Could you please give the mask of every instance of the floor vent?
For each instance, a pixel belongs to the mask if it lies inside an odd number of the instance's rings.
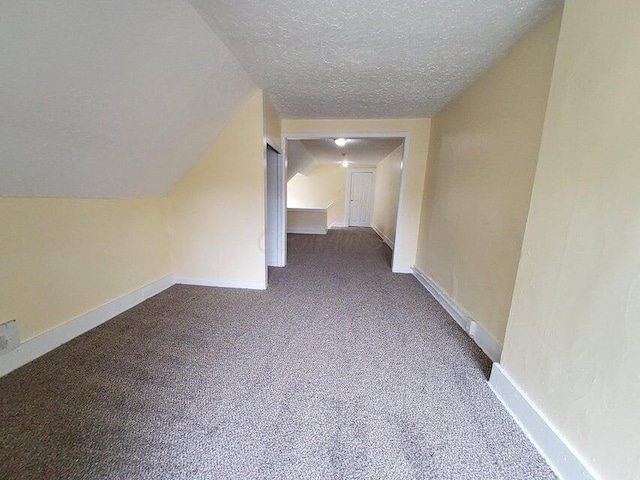
[[[4,354],[16,348],[19,344],[19,339],[17,327],[17,324],[15,320],[10,321],[0,325],[0,355]]]

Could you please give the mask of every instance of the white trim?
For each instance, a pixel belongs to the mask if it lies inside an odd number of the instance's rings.
[[[277,258],[276,267],[285,267],[287,254],[286,226],[287,222],[286,215],[287,210],[286,206],[287,172],[286,158],[284,152],[284,146],[279,146],[275,144],[271,138],[265,135],[263,143],[263,166],[264,188],[264,226],[265,230],[264,235],[265,269],[265,285],[268,285],[268,267],[267,263],[266,247],[268,212],[267,186],[268,178],[267,172],[268,152],[268,147],[271,147],[278,155],[278,213],[277,226],[278,232],[276,236],[277,242]]]
[[[401,246],[393,249],[392,266],[392,272],[397,273],[413,273],[410,267],[402,268],[396,266],[396,256],[401,254],[403,248],[401,240],[403,238],[404,226],[401,225],[406,197],[406,175],[409,158],[410,144],[410,140],[411,134],[407,131],[383,132],[364,132],[346,130],[342,131],[313,132],[313,133],[302,132],[294,133],[285,132],[281,132],[282,145],[284,150],[285,166],[287,162],[286,156],[287,140],[307,140],[333,138],[397,138],[403,140],[403,148],[402,171],[395,238],[394,243]],[[344,226],[348,227],[348,203],[345,209],[345,217]],[[345,190],[345,196],[349,194],[349,190]]]
[[[330,226],[329,224],[329,229],[340,228],[346,228],[346,225],[342,222],[333,222]]]
[[[373,227],[372,228],[376,233],[383,241],[383,242],[389,246],[392,251],[394,248],[394,242],[389,239],[375,224],[371,226]]]
[[[145,300],[154,296],[169,288],[175,284],[174,276],[171,274],[148,285],[142,288],[143,294]]]
[[[287,263],[287,218],[288,172],[288,163],[286,150],[287,148],[287,138],[281,133],[281,145],[282,149],[281,156],[282,175],[281,179],[283,188],[282,193],[283,197],[281,207],[283,216],[282,220],[282,224],[280,227],[280,232],[284,237],[281,242],[280,255],[280,264],[283,268]]]
[[[282,155],[283,151],[282,147],[277,144],[274,138],[271,137],[267,135],[264,136],[265,142],[265,143],[273,148],[278,154]]]
[[[329,208],[287,208],[287,212],[297,212],[316,213],[327,213],[328,209]]]
[[[4,355],[8,353],[16,348],[20,345],[20,338],[16,320],[13,319],[0,324],[0,336],[3,337],[4,343],[3,345],[0,345],[0,356]]]
[[[467,316],[463,309],[450,299],[450,298],[439,286],[417,267],[413,267],[412,272],[415,277],[431,294],[460,326],[465,332],[469,332],[472,320]]]
[[[409,134],[404,135],[401,175],[401,179],[396,224],[396,232],[394,242],[396,244],[402,245],[399,239],[402,238],[404,230],[401,225],[405,204],[404,200],[406,195],[406,178],[407,166],[409,158],[410,145],[411,139]],[[403,268],[397,265],[396,259],[396,255],[399,255],[398,250],[394,248],[392,258],[392,272],[397,273],[412,273],[411,268]]]
[[[294,133],[288,132],[282,132],[282,139],[293,140],[312,140],[319,139],[342,138],[342,137],[349,138],[404,138],[409,135],[407,131],[371,132],[347,131],[329,131],[327,132],[311,132],[313,133],[301,132]]]
[[[278,267],[282,267],[286,266],[287,232],[287,207],[286,203],[287,187],[287,170],[283,150],[279,150],[278,169],[279,177],[279,200],[278,237]],[[268,284],[268,277],[267,279],[265,284]]]
[[[468,334],[493,362],[500,362],[502,351],[502,345],[494,339],[484,327],[475,321],[472,320],[470,326]]]
[[[292,228],[288,228],[287,233],[298,234],[326,234],[328,229],[324,228],[302,228],[290,227]]]
[[[204,278],[186,277],[176,277],[175,282],[177,284],[185,285],[202,286],[243,289],[264,290],[266,289],[266,284],[261,282],[254,282],[231,280],[221,280]]]
[[[53,350],[59,346],[109,320],[144,301],[149,298],[174,285],[173,275],[169,275],[146,286],[124,295],[112,301],[85,314],[79,316],[53,329],[43,333],[23,343],[14,349],[0,357],[0,376],[5,375],[18,368]]]
[[[490,387],[553,470],[561,480],[594,480],[598,478],[564,438],[519,386],[509,376],[499,363],[494,363],[489,382]]]
[[[409,274],[413,274],[413,272],[412,268],[396,267],[391,269],[393,273]]]
[[[432,295],[461,327],[475,342],[493,362],[499,362],[501,357],[502,347],[488,332],[482,325],[472,319],[464,309],[459,305],[434,281],[427,275],[417,267],[413,267],[412,272],[415,277]]]
[[[267,244],[268,210],[268,149],[269,145],[268,140],[265,135],[263,138],[263,226],[264,230],[262,236],[260,248],[261,251],[264,255],[264,272],[265,284],[268,283],[268,268],[269,268],[267,256]],[[266,123],[266,110],[264,104],[264,96],[262,102],[263,124],[263,130]]]

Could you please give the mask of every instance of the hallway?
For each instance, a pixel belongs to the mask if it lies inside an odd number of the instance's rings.
[[[553,479],[554,475],[486,385],[490,361],[412,276],[390,273],[390,251],[370,228],[332,230],[326,235],[289,235],[289,266],[270,271],[270,284],[266,292],[176,285],[0,380],[0,478],[176,478],[461,479]]]

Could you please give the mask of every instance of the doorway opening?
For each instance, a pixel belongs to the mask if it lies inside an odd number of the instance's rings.
[[[409,133],[316,134],[283,134],[286,173],[287,233],[324,234],[330,229],[356,227],[368,227],[373,229],[392,250],[391,266],[393,271],[403,271],[392,268],[399,248],[398,239],[402,234],[402,219],[400,214],[404,200],[404,187],[409,137]]]

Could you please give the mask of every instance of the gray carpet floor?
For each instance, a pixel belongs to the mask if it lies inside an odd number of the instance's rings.
[[[489,389],[486,380],[491,362],[412,276],[390,273],[390,251],[370,229],[331,230],[326,236],[289,235],[289,266],[271,271],[268,291],[253,291],[186,286],[173,287],[0,380],[0,478],[25,479],[200,479],[553,479],[553,474]]]

